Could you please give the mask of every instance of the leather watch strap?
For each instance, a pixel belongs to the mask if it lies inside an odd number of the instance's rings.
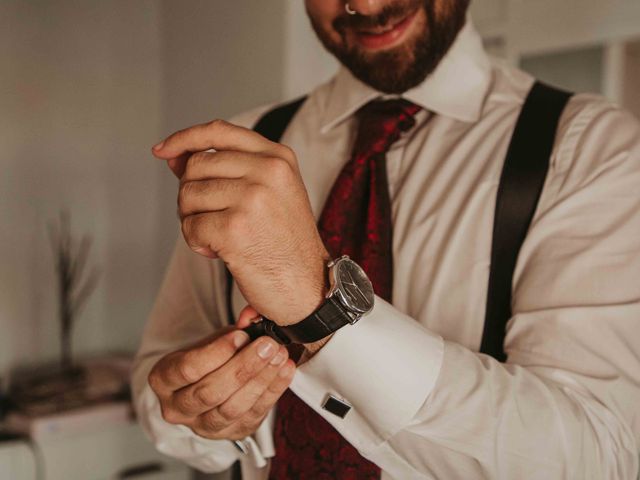
[[[330,335],[350,322],[350,317],[335,297],[330,297],[315,311],[309,316],[300,322],[295,324],[283,327],[277,327],[294,343],[312,343],[320,340]]]
[[[261,336],[267,335],[282,344],[287,345],[291,343],[303,344],[316,342],[330,335],[350,322],[350,318],[347,312],[339,305],[338,300],[332,297],[323,302],[321,306],[310,315],[303,320],[295,324],[283,327],[279,326],[269,319],[265,318],[261,321],[252,324],[245,329],[252,341]]]

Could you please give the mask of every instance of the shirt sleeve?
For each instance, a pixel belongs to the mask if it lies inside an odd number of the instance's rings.
[[[640,132],[636,119],[602,101],[573,100],[560,135],[541,202],[519,257],[514,278],[513,315],[508,324],[505,347],[509,360],[504,364],[435,335],[379,298],[371,315],[352,327],[345,327],[296,374],[292,390],[336,428],[350,443],[394,478],[529,478],[636,479],[640,434],[640,202]],[[353,407],[343,420],[321,408],[328,394],[344,399]]]
[[[154,307],[151,313],[134,366],[132,380],[134,402],[139,422],[158,450],[165,454],[175,457],[202,471],[215,472],[228,468],[239,456],[231,442],[210,440],[196,435],[186,426],[170,424],[163,419],[159,402],[147,381],[150,370],[162,356],[203,338],[222,326],[222,318],[213,301],[202,301],[208,298],[214,298],[222,293],[214,288],[215,276],[219,269],[215,263],[190,251],[183,240],[179,239]]]

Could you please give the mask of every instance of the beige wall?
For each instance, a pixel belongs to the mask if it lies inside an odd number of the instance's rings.
[[[95,242],[92,260],[102,268],[101,284],[79,319],[73,343],[80,352],[135,349],[178,231],[175,216],[175,179],[149,153],[149,147],[170,130],[217,117],[226,117],[250,107],[283,99],[285,0],[223,2],[219,0],[113,0],[109,1],[63,0],[3,0],[0,4],[0,222],[0,378],[14,365],[37,362],[58,355],[55,281],[52,258],[46,234],[46,224],[65,206],[72,212],[74,231],[93,233]]]
[[[294,98],[308,92],[312,87],[329,79],[337,68],[338,63],[321,45],[311,27],[304,6],[303,0],[288,0],[285,4],[285,37],[291,40],[284,43],[284,69],[283,88],[284,98]]]
[[[91,232],[96,237],[92,259],[102,267],[101,285],[78,322],[74,343],[81,352],[134,348],[147,309],[158,283],[159,270],[155,237],[158,229],[157,195],[161,169],[148,158],[147,147],[159,136],[161,117],[159,7],[153,0],[105,2],[91,1],[4,1],[0,3],[0,162],[2,169],[0,189],[0,373],[19,363],[32,363],[57,354],[56,287],[51,253],[46,233],[46,221],[56,218],[59,209],[66,207],[71,211],[75,230]]]

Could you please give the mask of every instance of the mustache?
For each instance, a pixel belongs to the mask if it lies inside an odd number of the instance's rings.
[[[332,26],[338,33],[343,34],[348,29],[371,29],[387,25],[392,20],[404,18],[410,12],[417,10],[424,2],[424,0],[413,0],[408,2],[397,2],[384,6],[380,12],[374,15],[362,15],[358,13],[351,15],[346,13],[338,17],[332,22]]]

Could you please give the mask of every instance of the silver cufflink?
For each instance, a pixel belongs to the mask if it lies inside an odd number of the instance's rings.
[[[322,406],[323,409],[341,418],[345,418],[345,417],[352,407],[349,403],[344,400],[338,398],[333,395],[329,394],[325,400]]]
[[[246,441],[240,440],[235,440],[231,442],[234,444],[234,445],[240,452],[241,453],[245,455],[248,454],[248,447],[245,442]]]

